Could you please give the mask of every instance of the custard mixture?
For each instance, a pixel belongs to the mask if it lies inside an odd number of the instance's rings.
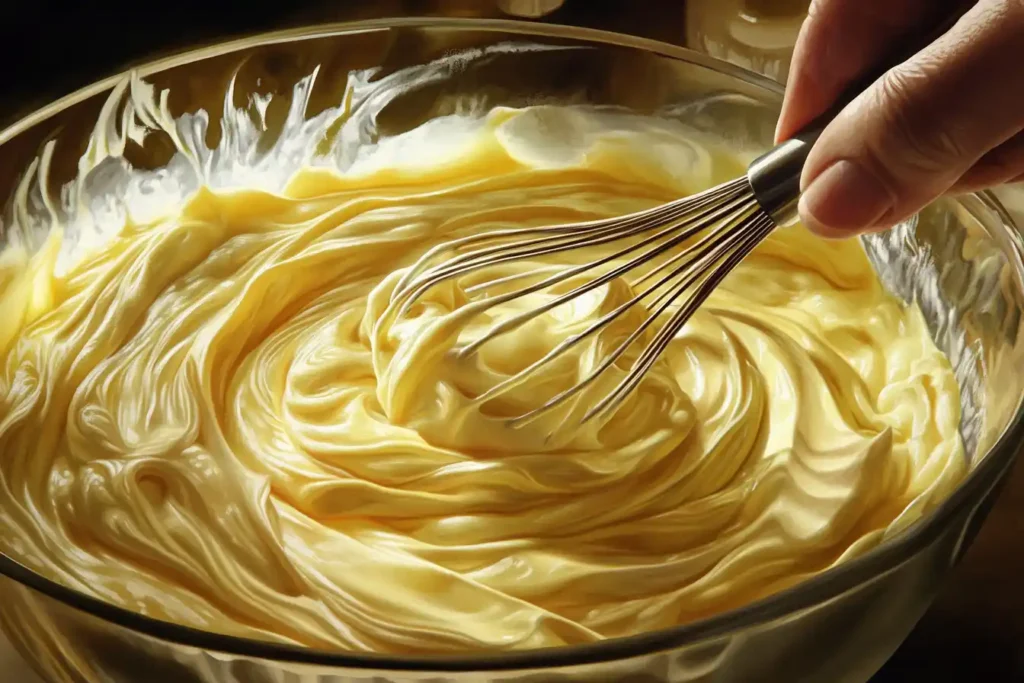
[[[34,255],[11,247],[0,256],[0,551],[64,585],[145,615],[222,633],[328,649],[398,653],[516,650],[584,643],[683,624],[749,603],[866,552],[922,517],[957,485],[968,470],[960,438],[958,390],[950,364],[931,342],[920,313],[884,292],[857,241],[823,242],[799,226],[777,230],[724,281],[621,407],[579,427],[557,414],[513,428],[508,422],[586,375],[644,314],[625,317],[513,391],[474,400],[631,295],[628,276],[497,339],[458,363],[452,352],[513,310],[496,309],[460,325],[451,325],[473,282],[448,283],[431,291],[402,318],[381,317],[404,270],[433,245],[481,231],[600,218],[645,208],[736,177],[748,158],[674,122],[541,106],[441,118],[382,143],[347,171],[300,168],[282,192],[202,189],[174,214],[146,224],[129,222],[62,272],[55,269],[61,233]],[[562,269],[594,255],[518,266]],[[520,310],[545,300],[540,293],[514,303]],[[625,360],[609,374],[612,383],[628,369]]]

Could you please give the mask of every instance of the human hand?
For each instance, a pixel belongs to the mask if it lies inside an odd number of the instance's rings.
[[[1024,179],[1024,0],[982,0],[967,4],[968,10],[949,31],[874,82],[829,124],[811,150],[801,177],[800,213],[806,225],[822,235],[840,237],[895,225],[944,193],[974,190]],[[844,89],[887,56],[899,41],[908,41],[942,18],[941,13],[962,12],[965,4],[939,0],[813,0],[794,52],[777,138],[786,139],[831,106]]]

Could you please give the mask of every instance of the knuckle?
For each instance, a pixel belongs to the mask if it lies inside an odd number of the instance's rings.
[[[927,96],[929,85],[933,81],[935,69],[925,61],[908,63],[892,69],[883,76],[877,90],[877,103],[883,120],[880,144],[894,155],[899,155],[894,161],[920,171],[937,173],[943,171],[956,160],[964,158],[968,151],[955,130],[943,126],[941,114]]]

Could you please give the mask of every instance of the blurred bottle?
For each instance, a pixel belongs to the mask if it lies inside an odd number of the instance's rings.
[[[497,0],[497,6],[504,13],[514,17],[535,19],[543,17],[560,8],[565,2],[565,0]]]
[[[809,0],[688,0],[686,16],[686,46],[762,74],[783,83],[788,75],[789,62],[799,30],[809,5]]]

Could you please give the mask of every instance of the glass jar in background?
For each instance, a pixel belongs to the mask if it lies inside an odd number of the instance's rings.
[[[541,18],[559,9],[564,4],[565,0],[496,0],[498,8],[503,12],[508,15],[519,18]]]
[[[686,5],[685,46],[738,65],[781,82],[786,81],[790,60],[800,27],[808,9],[809,0],[690,0]]]

